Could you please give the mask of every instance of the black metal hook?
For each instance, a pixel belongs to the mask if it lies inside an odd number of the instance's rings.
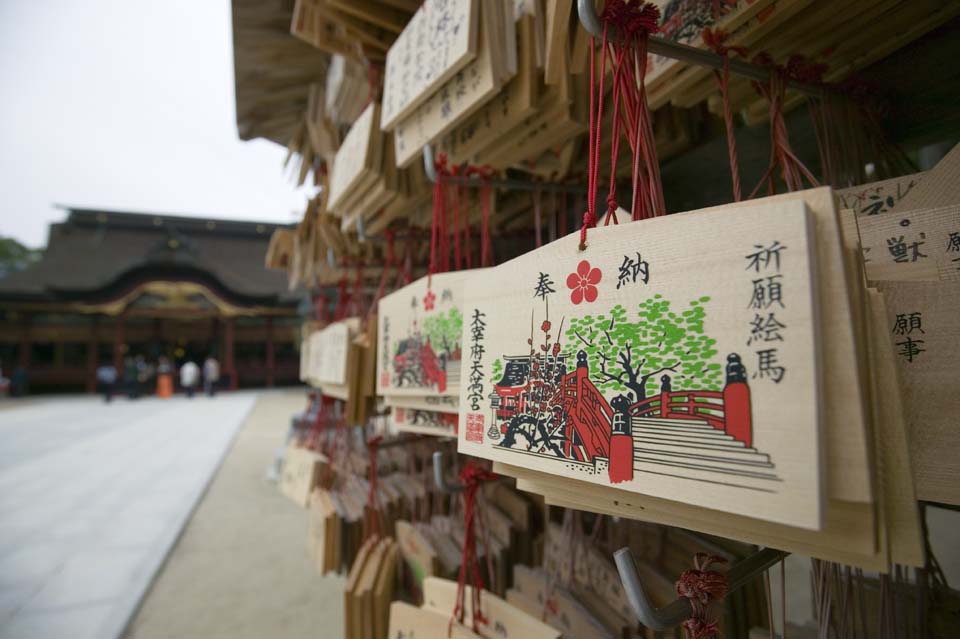
[[[723,68],[723,58],[713,52],[657,37],[650,36],[648,40],[647,48],[649,53],[683,61],[692,64],[717,69]],[[578,0],[577,4],[579,20],[586,31],[597,38],[603,38],[603,29],[594,4],[594,0]],[[770,76],[770,69],[752,64],[736,58],[730,58],[729,63],[730,72],[759,81],[767,81]],[[824,87],[797,81],[791,79],[786,82],[788,87],[809,95],[820,95],[825,91]],[[608,42],[612,36],[608,34]]]

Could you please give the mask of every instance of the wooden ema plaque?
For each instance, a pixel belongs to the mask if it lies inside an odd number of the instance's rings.
[[[886,281],[960,281],[960,203],[939,208],[912,210],[900,208],[883,215],[858,215],[857,219],[867,278],[870,282]]]
[[[462,309],[462,287],[468,271],[459,271],[424,277],[381,299],[379,303],[378,336],[377,394],[385,396],[443,396],[454,397],[459,395],[461,363]]]
[[[311,364],[314,368],[313,378],[320,384],[346,385],[347,353],[350,341],[350,329],[346,322],[336,322],[331,324],[312,337],[316,345],[317,359],[311,358]]]
[[[391,131],[398,121],[408,115],[428,98],[446,81],[474,59],[476,52],[478,24],[478,0],[427,0],[414,15],[387,53],[384,76],[382,130]]]
[[[816,296],[811,218],[802,200],[728,210],[721,216],[704,212],[590,230],[587,251],[578,251],[578,232],[489,271],[471,275],[464,285],[464,379],[460,391],[459,452],[599,484],[810,529],[821,527],[820,412]]]
[[[876,215],[892,211],[920,182],[925,173],[916,173],[910,175],[837,190],[835,191],[839,209],[850,210],[856,215]]]
[[[516,38],[503,38],[504,31],[516,32],[511,5],[500,6],[495,3],[484,3],[481,13],[484,27],[482,31],[476,59],[444,83],[437,91],[430,95],[414,110],[398,122],[393,130],[397,166],[406,167],[419,157],[424,145],[432,143],[461,123],[492,98],[515,72],[497,64],[504,58],[516,58]]]

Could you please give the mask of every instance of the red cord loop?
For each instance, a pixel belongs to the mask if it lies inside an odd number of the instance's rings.
[[[454,609],[448,629],[448,636],[452,632],[453,622],[464,625],[465,611],[465,587],[469,579],[471,588],[472,628],[477,633],[480,626],[489,622],[481,611],[481,591],[485,588],[478,559],[476,544],[477,540],[477,523],[480,518],[476,510],[476,502],[479,489],[482,483],[497,478],[495,474],[470,461],[463,468],[460,473],[460,479],[464,486],[463,496],[464,510],[464,544],[458,578],[458,586]],[[489,547],[487,553],[489,557]]]
[[[709,606],[723,599],[727,593],[728,583],[726,575],[709,569],[712,564],[727,563],[723,558],[698,552],[694,557],[694,569],[683,572],[676,584],[677,594],[688,599],[693,611],[692,617],[682,624],[688,639],[709,639],[720,634],[720,624],[710,615]]]

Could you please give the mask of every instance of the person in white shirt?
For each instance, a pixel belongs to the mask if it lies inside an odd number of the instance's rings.
[[[192,398],[200,376],[200,370],[197,364],[189,360],[180,367],[180,382],[181,386],[185,391],[188,398]]]

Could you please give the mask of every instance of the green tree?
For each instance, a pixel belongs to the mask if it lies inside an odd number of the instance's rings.
[[[704,323],[706,312],[704,305],[710,298],[704,297],[691,301],[688,309],[677,314],[670,309],[670,302],[658,294],[641,302],[632,320],[622,305],[615,306],[609,315],[588,316],[573,319],[565,333],[568,361],[575,362],[577,352],[582,349],[587,352],[591,378],[601,391],[631,392],[636,402],[659,390],[660,375],[669,371],[676,390],[720,390],[722,378],[722,364],[710,360],[717,356],[716,341],[705,334]]]
[[[18,271],[23,270],[40,259],[42,251],[28,248],[12,238],[4,237],[0,237],[0,277]]]
[[[438,353],[444,352],[449,353],[457,349],[462,336],[462,328],[463,322],[462,313],[456,308],[452,308],[445,314],[439,313],[426,318],[423,323],[422,333],[424,338],[429,340],[434,351]]]

